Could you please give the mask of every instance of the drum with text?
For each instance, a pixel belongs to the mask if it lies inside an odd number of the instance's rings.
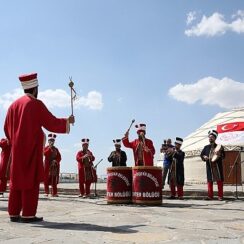
[[[132,168],[133,181],[132,188],[132,202],[137,204],[156,205],[161,205],[162,203],[162,169],[161,167],[151,166],[137,166]]]
[[[130,167],[126,167],[120,166],[122,167],[111,167],[107,168],[107,203],[131,203],[132,201],[132,168]]]

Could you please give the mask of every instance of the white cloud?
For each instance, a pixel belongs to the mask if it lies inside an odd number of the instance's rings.
[[[188,25],[192,23],[196,18],[196,12],[194,11],[192,11],[188,13],[187,16],[186,24]]]
[[[244,83],[235,81],[231,79],[226,77],[222,79],[217,79],[213,77],[206,77],[199,80],[195,83],[191,84],[184,84],[180,83],[170,89],[168,93],[169,95],[178,101],[184,102],[189,104],[193,104],[199,102],[204,105],[216,105],[222,108],[230,109],[236,107],[244,107],[244,101],[243,97],[244,91]]]
[[[103,107],[102,94],[96,91],[90,91],[86,97],[81,97],[76,101],[75,106],[78,107],[86,107],[93,110],[101,110]]]
[[[39,92],[38,98],[44,102],[48,108],[66,108],[70,107],[70,95],[64,90],[60,89],[52,90],[49,89],[44,91]],[[95,110],[101,110],[103,107],[102,94],[96,91],[92,91],[88,92],[87,96],[78,97],[74,102],[74,107],[78,109],[83,107],[88,109]],[[1,106],[6,110],[13,101],[20,97],[24,94],[22,89],[15,89],[13,92],[0,95],[0,106]]]
[[[227,31],[231,31],[237,33],[244,33],[244,11],[242,10],[238,10],[232,17],[233,20],[230,22],[225,21],[224,17],[225,16],[217,12],[213,13],[212,15],[208,17],[204,15],[199,23],[184,31],[187,36],[205,36],[212,37],[218,35],[222,35],[226,33]]]
[[[23,95],[23,90],[21,89],[15,89],[14,91],[10,93],[6,93],[0,96],[0,106],[1,106],[6,110],[7,110],[9,106],[10,106],[12,102]]]

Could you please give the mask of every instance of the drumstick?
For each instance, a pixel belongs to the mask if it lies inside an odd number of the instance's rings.
[[[131,128],[131,127],[135,121],[135,119],[133,119],[130,125],[128,130],[126,131],[129,132]]]

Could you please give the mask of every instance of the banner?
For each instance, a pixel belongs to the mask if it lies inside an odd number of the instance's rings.
[[[244,122],[230,122],[232,123],[227,123],[219,125],[217,125],[218,137],[216,141],[216,143],[224,145],[244,145]]]

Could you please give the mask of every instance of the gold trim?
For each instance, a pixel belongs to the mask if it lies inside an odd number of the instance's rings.
[[[66,124],[66,133],[69,134],[70,132],[70,126],[69,119],[67,119]]]
[[[132,203],[132,202],[131,198],[129,201],[129,199],[125,200],[127,199],[123,200],[108,200],[107,198],[107,203],[109,204],[113,204],[126,203]]]
[[[138,204],[151,205],[162,205],[163,201],[164,200],[157,200],[153,201],[145,200],[138,200],[132,199],[132,203],[134,204]]]
[[[132,167],[118,166],[114,167],[109,167],[108,166],[107,171],[112,170],[112,171],[117,170],[132,170]]]
[[[154,170],[162,170],[162,167],[156,166],[136,166],[131,168],[133,169],[131,170],[143,170],[147,169]]]

